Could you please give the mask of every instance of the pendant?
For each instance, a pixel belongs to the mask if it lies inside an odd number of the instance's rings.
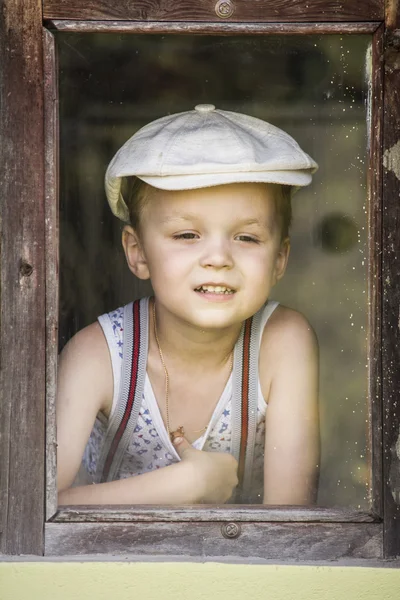
[[[177,430],[170,432],[170,436],[171,442],[174,442],[175,439],[179,437],[184,437],[185,434],[183,426],[181,426],[177,428]]]

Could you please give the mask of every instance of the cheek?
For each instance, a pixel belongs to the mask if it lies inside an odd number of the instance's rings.
[[[193,259],[192,254],[189,249],[175,248],[168,245],[161,245],[158,247],[153,245],[152,251],[147,257],[150,270],[155,276],[161,276],[165,278],[171,278],[179,276],[179,273],[185,270],[188,265],[192,264]]]
[[[266,285],[272,285],[275,281],[276,259],[276,253],[271,251],[268,249],[260,249],[247,255],[246,259],[243,263],[243,272],[252,279],[254,286],[258,284],[262,287]]]
[[[241,263],[245,268],[254,271],[267,271],[271,261],[271,253],[265,248],[261,246],[254,246],[254,248],[246,248],[245,252],[242,249],[238,251],[234,257],[236,262],[239,264]]]

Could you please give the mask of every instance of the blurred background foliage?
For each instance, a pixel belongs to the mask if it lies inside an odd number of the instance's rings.
[[[293,203],[292,249],[287,275],[273,291],[273,298],[304,313],[318,333],[321,357],[321,382],[320,386],[322,453],[319,504],[368,508],[370,468],[368,457],[369,428],[367,386],[367,291],[368,253],[366,175],[369,36],[278,36],[241,36],[77,34],[59,33],[60,151],[60,348],[78,330],[100,315],[152,291],[148,283],[136,281],[126,267],[120,243],[122,225],[110,214],[103,188],[105,170],[115,152],[139,127],[163,115],[192,109],[197,103],[211,103],[222,109],[246,113],[269,121],[289,132],[320,165],[312,186],[296,194]]]

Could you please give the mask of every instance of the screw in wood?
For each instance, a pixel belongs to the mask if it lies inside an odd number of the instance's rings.
[[[239,537],[241,533],[241,526],[235,523],[231,522],[229,523],[225,523],[221,526],[221,530],[222,534],[225,538],[232,539]]]
[[[215,11],[217,15],[221,18],[228,18],[232,16],[235,10],[235,6],[231,0],[218,0],[218,1],[215,6]]]

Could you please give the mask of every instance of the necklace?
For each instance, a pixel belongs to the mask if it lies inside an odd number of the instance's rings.
[[[152,310],[154,332],[159,354],[161,362],[163,367],[165,379],[165,394],[166,416],[166,425],[168,434],[172,442],[179,437],[184,437],[185,433],[183,426],[179,426],[175,431],[170,431],[169,408],[169,376],[168,371],[166,366],[158,336],[158,333],[156,323],[155,305],[155,301],[153,301]],[[230,356],[230,368],[229,375],[233,368],[233,350]],[[207,428],[207,424],[205,427],[199,430],[192,431],[194,433],[203,433]]]

